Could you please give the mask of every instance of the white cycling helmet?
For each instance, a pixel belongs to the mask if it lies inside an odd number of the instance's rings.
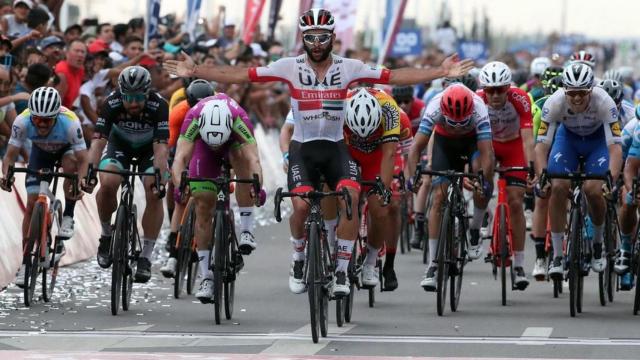
[[[552,65],[551,64],[551,60],[547,57],[536,57],[531,61],[530,68],[530,74],[533,75],[538,75],[538,76],[542,75],[546,68],[547,68]]]
[[[52,87],[39,87],[31,95],[28,102],[28,107],[31,114],[32,115],[43,117],[52,117],[56,116],[60,113],[61,103],[61,99],[57,90]]]
[[[608,69],[603,75],[603,80],[614,80],[620,82],[622,81],[622,76],[620,72],[616,69]]]
[[[574,63],[580,63],[585,64],[592,68],[595,66],[595,60],[596,62],[595,56],[588,52],[584,50],[580,50],[571,54],[569,61],[573,64]]]
[[[208,145],[213,148],[218,148],[227,142],[231,135],[233,122],[231,110],[225,100],[214,99],[206,102],[201,111],[199,119],[199,131],[201,139]]]
[[[512,76],[511,71],[505,63],[497,61],[492,62],[488,63],[481,69],[479,76],[479,82],[482,87],[497,87],[501,86],[510,85],[512,81]]]
[[[361,138],[365,138],[371,135],[380,126],[382,114],[382,110],[378,101],[375,97],[364,88],[361,88],[354,92],[348,101],[346,113],[346,123],[350,130]]]
[[[593,71],[590,66],[578,62],[576,62],[569,65],[564,69],[562,77],[563,79],[563,86],[566,88],[577,88],[579,89],[592,88],[594,80],[594,76]]]
[[[320,8],[312,8],[304,13],[300,16],[298,25],[301,32],[303,33],[309,30],[319,29],[328,30],[333,32],[335,28],[335,20],[333,16],[330,11]]]

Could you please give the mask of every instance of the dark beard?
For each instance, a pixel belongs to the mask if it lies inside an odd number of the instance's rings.
[[[331,41],[328,47],[324,50],[319,59],[314,58],[311,48],[307,46],[307,45],[303,40],[303,48],[305,51],[309,59],[310,59],[314,62],[322,62],[326,60],[330,55],[332,51],[333,47],[333,41]]]

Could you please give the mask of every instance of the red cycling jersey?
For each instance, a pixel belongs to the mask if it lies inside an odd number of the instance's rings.
[[[516,87],[511,87],[507,92],[507,100],[504,106],[499,109],[495,109],[489,106],[488,107],[489,116],[491,124],[492,138],[494,142],[507,142],[519,138],[521,129],[532,128],[532,108],[530,98],[526,92]],[[478,94],[487,105],[488,100],[484,90],[478,90]]]

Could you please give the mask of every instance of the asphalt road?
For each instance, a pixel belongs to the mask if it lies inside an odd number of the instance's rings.
[[[136,284],[131,310],[112,317],[110,310],[110,272],[98,268],[95,259],[61,269],[59,285],[51,303],[38,302],[29,309],[22,306],[22,290],[12,286],[0,294],[0,359],[40,358],[83,359],[175,358],[194,359],[291,359],[360,356],[386,358],[397,356],[448,358],[589,358],[638,359],[640,352],[640,317],[632,314],[633,292],[617,292],[614,303],[602,307],[598,302],[597,277],[592,274],[585,283],[584,311],[575,318],[569,318],[568,288],[557,300],[553,298],[550,282],[533,282],[525,292],[508,291],[508,306],[500,306],[500,282],[493,279],[489,265],[476,261],[466,267],[461,303],[457,313],[446,312],[444,317],[437,317],[435,293],[426,293],[418,285],[424,269],[418,252],[398,256],[396,261],[400,287],[394,292],[377,293],[376,307],[368,308],[366,291],[357,292],[352,323],[340,328],[335,326],[334,302],[330,303],[331,327],[329,337],[314,345],[310,337],[307,296],[290,294],[287,282],[291,249],[287,224],[263,225],[256,231],[260,248],[245,260],[245,266],[237,282],[234,319],[214,325],[212,305],[203,305],[190,295],[177,300],[172,297],[173,280],[163,278],[158,269],[164,257],[157,248],[153,279],[147,284]],[[533,247],[528,243],[527,264],[529,273],[533,262]]]

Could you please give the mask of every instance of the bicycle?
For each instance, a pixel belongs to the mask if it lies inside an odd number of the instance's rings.
[[[640,242],[638,241],[638,237],[640,234],[640,227],[637,227],[635,237],[634,236],[635,242],[632,248],[631,263],[631,269],[628,271],[632,271],[636,281],[640,275]],[[636,284],[635,289],[633,310],[633,314],[637,315],[640,310],[640,291],[638,288],[638,284]],[[632,185],[632,194],[631,194],[633,201],[637,201],[639,195],[638,191],[638,187],[640,179],[638,177],[634,177]]]
[[[27,242],[23,250],[23,256],[25,261],[24,294],[24,303],[26,307],[31,307],[33,301],[38,275],[42,273],[42,295],[45,302],[50,302],[55,288],[59,265],[59,261],[62,256],[64,249],[63,239],[58,236],[52,236],[53,227],[60,228],[62,216],[62,203],[55,195],[58,185],[58,178],[72,179],[72,194],[77,195],[79,191],[77,174],[70,174],[59,172],[59,165],[56,164],[53,171],[49,169],[35,170],[27,168],[15,168],[12,164],[9,168],[5,178],[11,179],[8,186],[10,192],[13,184],[15,173],[23,173],[37,177],[40,181],[38,197],[33,209],[27,237]],[[52,273],[47,281],[47,273],[50,268]],[[53,179],[53,191],[48,187]]]
[[[604,226],[604,232],[603,243],[607,265],[604,271],[598,274],[599,292],[599,298],[601,306],[605,306],[607,302],[613,302],[614,298],[614,288],[617,288],[617,275],[614,270],[614,266],[616,257],[617,240],[620,236],[616,202],[618,201],[619,191],[622,185],[622,176],[619,181],[609,195],[605,197],[606,205],[606,214]]]
[[[237,274],[244,265],[241,254],[238,250],[238,243],[235,231],[234,215],[230,207],[231,183],[245,183],[252,184],[255,197],[255,205],[260,206],[259,202],[260,182],[257,174],[253,174],[253,179],[234,179],[230,176],[230,165],[222,164],[222,176],[213,179],[209,178],[188,177],[187,169],[181,173],[180,192],[184,193],[189,182],[214,182],[218,188],[218,192],[214,217],[213,237],[214,241],[210,243],[209,248],[211,255],[209,259],[209,269],[213,271],[214,293],[213,301],[214,307],[214,320],[217,325],[221,324],[222,300],[224,298],[224,313],[227,320],[232,318],[234,308],[235,284]]]
[[[404,173],[400,172],[398,175],[394,175],[394,179],[396,179],[400,185],[399,191],[401,200],[400,198],[401,207],[400,212],[401,216],[400,246],[401,254],[411,251],[410,241],[413,234],[413,228],[414,224],[412,202],[412,193],[405,190],[405,180]]]
[[[165,189],[160,180],[160,170],[156,167],[153,173],[143,172],[138,172],[138,159],[132,158],[129,170],[118,170],[94,169],[93,164],[89,165],[86,182],[94,187],[97,182],[96,173],[100,172],[117,175],[122,178],[121,184],[120,199],[116,212],[116,216],[111,239],[110,254],[112,261],[111,298],[111,315],[117,315],[121,303],[123,311],[128,311],[130,307],[133,283],[133,277],[142,248],[138,231],[137,218],[137,206],[134,202],[135,177],[144,177],[153,176],[155,180],[153,187],[159,190],[160,198],[164,196]]]
[[[177,300],[181,296],[185,282],[187,287],[186,291],[190,296],[193,292],[198,269],[198,262],[197,249],[195,239],[195,224],[196,220],[195,203],[194,199],[189,199],[182,217],[175,246],[176,250],[176,268],[174,278],[174,296]]]
[[[310,205],[310,213],[305,223],[307,244],[306,249],[306,258],[303,276],[306,282],[309,302],[311,333],[313,342],[317,344],[319,336],[326,337],[328,328],[328,304],[331,284],[335,267],[335,262],[329,251],[329,246],[323,222],[321,207],[321,200],[325,197],[332,196],[342,198],[346,204],[346,215],[348,220],[352,219],[351,198],[347,189],[343,188],[340,192],[333,191],[325,192],[314,190],[302,193],[284,192],[282,188],[278,188],[275,195],[275,205],[274,214],[276,221],[281,222],[281,203],[284,197],[297,197],[302,199]]]
[[[506,280],[507,268],[509,268],[511,283],[511,290],[524,290],[524,288],[520,288],[515,285],[515,276],[513,270],[512,257],[514,252],[513,247],[513,241],[510,212],[506,191],[507,181],[502,177],[498,179],[498,197],[493,219],[492,235],[485,237],[491,240],[488,257],[484,261],[491,263],[494,277],[497,278],[498,267],[500,269],[501,287],[501,301],[503,306],[506,306],[507,300],[507,282]],[[529,177],[533,179],[533,167],[531,163],[529,167],[515,167],[499,168],[494,171],[500,174],[504,174],[524,171],[529,172]]]
[[[580,171],[560,174],[549,174],[545,168],[541,174],[540,183],[543,189],[549,179],[564,179],[571,180],[570,213],[570,218],[569,222],[566,248],[567,252],[568,271],[566,277],[569,283],[570,313],[571,317],[575,317],[577,313],[582,313],[584,286],[584,277],[588,275],[588,270],[585,271],[586,259],[591,259],[591,246],[586,240],[583,233],[585,217],[587,206],[586,199],[582,189],[583,182],[589,180],[602,180],[606,181],[610,189],[610,172],[606,176],[598,175],[586,175]]]
[[[476,174],[472,173],[458,172],[452,170],[440,171],[424,170],[418,165],[413,183],[418,183],[420,175],[440,176],[448,179],[447,196],[443,203],[442,219],[436,256],[437,272],[437,312],[439,316],[443,316],[446,301],[447,281],[451,282],[449,304],[452,312],[457,311],[460,299],[464,267],[467,261],[466,251],[467,243],[468,217],[463,192],[463,179],[468,178],[482,184],[484,180],[482,171]]]

